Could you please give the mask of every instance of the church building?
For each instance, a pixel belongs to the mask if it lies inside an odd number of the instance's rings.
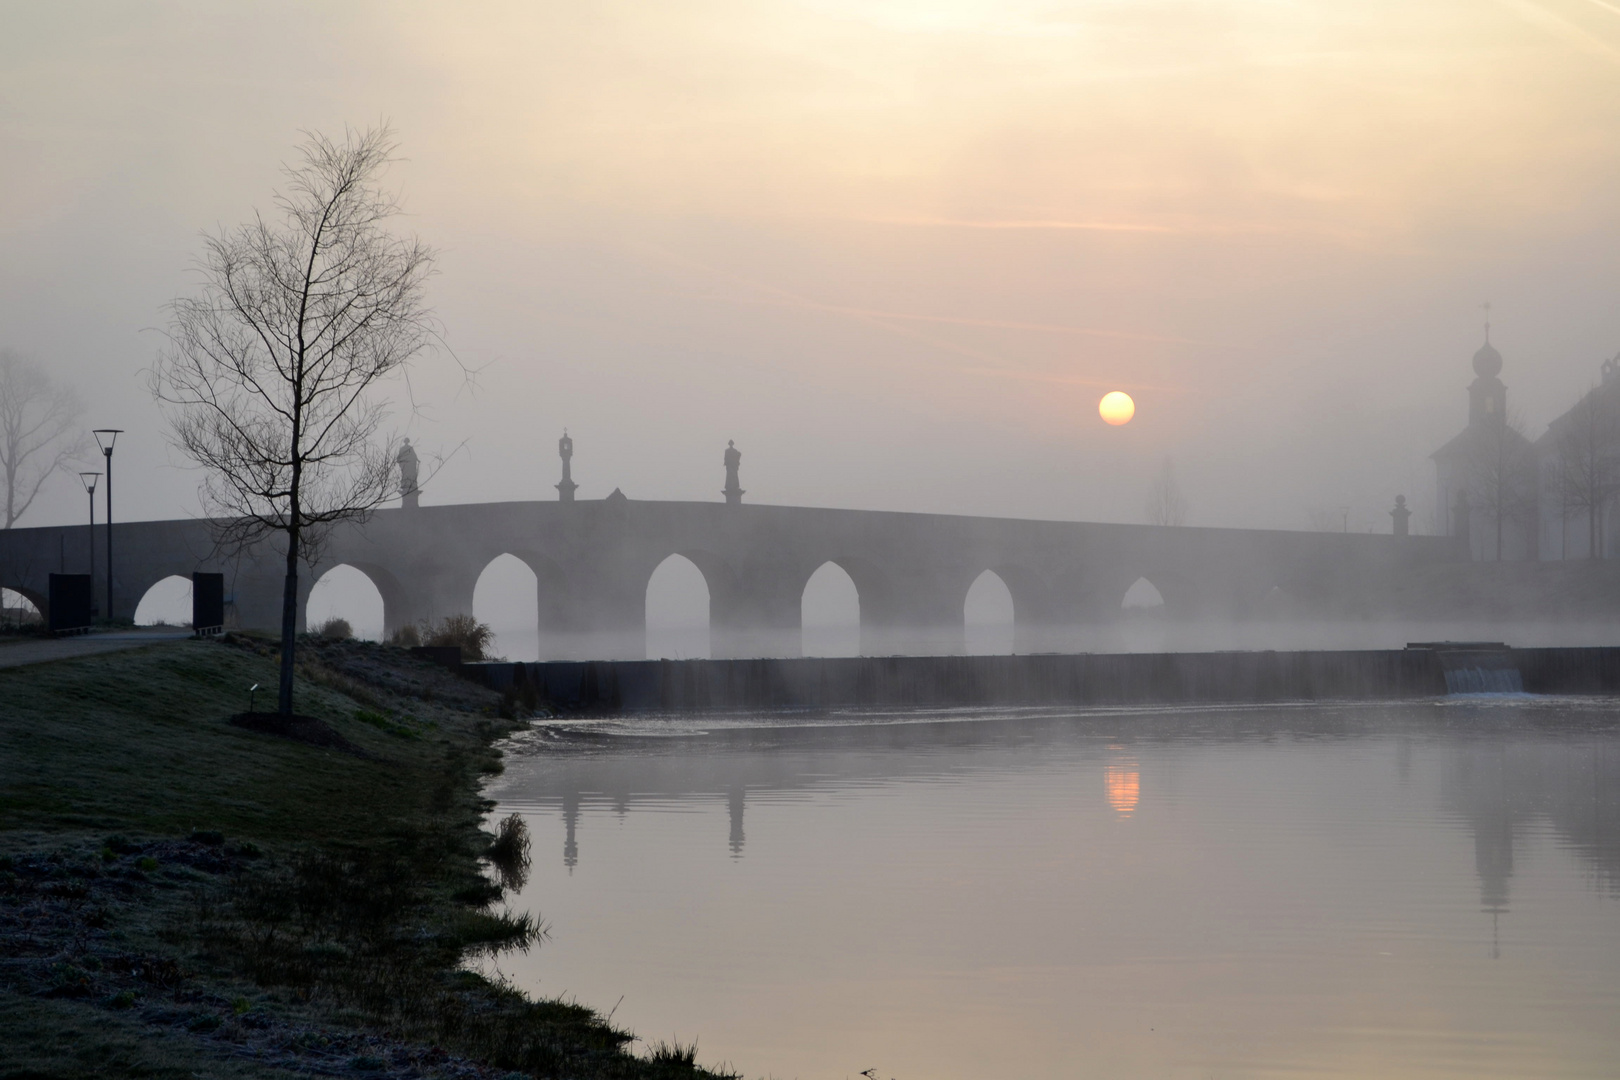
[[[1475,560],[1522,560],[1538,556],[1537,472],[1532,444],[1508,417],[1506,387],[1499,377],[1504,358],[1490,342],[1488,323],[1485,342],[1472,358],[1475,377],[1469,387],[1469,418],[1464,430],[1431,455],[1436,467],[1437,507],[1444,508],[1447,534],[1466,540]]]
[[[1469,386],[1469,418],[1465,429],[1430,456],[1435,463],[1438,507],[1445,508],[1445,532],[1465,543],[1476,561],[1549,560],[1620,555],[1620,536],[1612,535],[1608,520],[1620,490],[1620,355],[1602,364],[1602,380],[1532,442],[1508,413],[1502,356],[1490,342],[1488,323],[1485,342],[1473,357],[1474,380]]]

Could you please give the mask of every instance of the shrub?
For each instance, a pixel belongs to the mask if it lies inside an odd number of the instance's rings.
[[[499,823],[496,838],[486,850],[486,855],[497,871],[503,887],[515,891],[523,889],[531,862],[530,841],[524,819],[518,813],[512,813]]]
[[[351,625],[348,621],[340,617],[334,617],[328,619],[315,629],[316,636],[329,640],[346,640],[354,637]]]
[[[659,1041],[648,1044],[648,1060],[656,1065],[673,1066],[683,1071],[690,1070],[696,1075],[696,1059],[697,1045],[695,1041],[684,1047],[677,1040],[673,1039],[668,1042]]]
[[[423,645],[439,647],[459,646],[463,661],[476,661],[486,659],[486,653],[493,640],[493,632],[487,624],[480,623],[471,615],[460,614],[448,616],[439,622],[423,624]]]
[[[406,648],[418,646],[422,644],[420,632],[415,624],[407,624],[394,632],[389,638],[389,643],[395,646]]]

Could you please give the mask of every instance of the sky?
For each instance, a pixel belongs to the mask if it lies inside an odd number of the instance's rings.
[[[1419,532],[1434,529],[1432,452],[1461,427],[1487,300],[1511,406],[1534,437],[1620,352],[1620,4],[1606,0],[1137,0],[1133,2],[785,2],[384,4],[0,3],[0,345],[32,355],[86,398],[86,426],[119,426],[115,512],[120,519],[196,516],[200,477],[171,446],[145,382],[172,299],[195,289],[202,232],[246,220],[270,201],[306,132],[390,122],[403,157],[386,176],[408,211],[396,224],[440,253],[429,295],[446,343],[390,388],[393,429],[442,461],[423,503],[555,498],[557,436],[570,431],[580,497],[719,500],[726,440],[739,446],[747,502],[1140,522],[1153,477],[1171,460],[1196,525],[1308,528],[1325,516],[1384,532],[1396,493],[1407,494]],[[79,521],[84,493],[64,475],[20,524]],[[1137,418],[1122,428],[1101,423],[1096,401],[1115,388],[1136,398]]]

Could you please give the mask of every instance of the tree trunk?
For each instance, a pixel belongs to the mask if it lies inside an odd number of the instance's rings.
[[[293,710],[294,654],[296,641],[297,587],[298,531],[296,527],[288,530],[288,544],[282,613],[281,650],[278,695],[278,713],[284,717],[291,717]]]

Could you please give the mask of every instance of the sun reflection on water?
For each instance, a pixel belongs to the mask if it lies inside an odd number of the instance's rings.
[[[1125,760],[1106,766],[1104,779],[1107,798],[1110,806],[1122,818],[1130,816],[1136,807],[1140,796],[1140,774],[1138,764],[1133,760]]]

